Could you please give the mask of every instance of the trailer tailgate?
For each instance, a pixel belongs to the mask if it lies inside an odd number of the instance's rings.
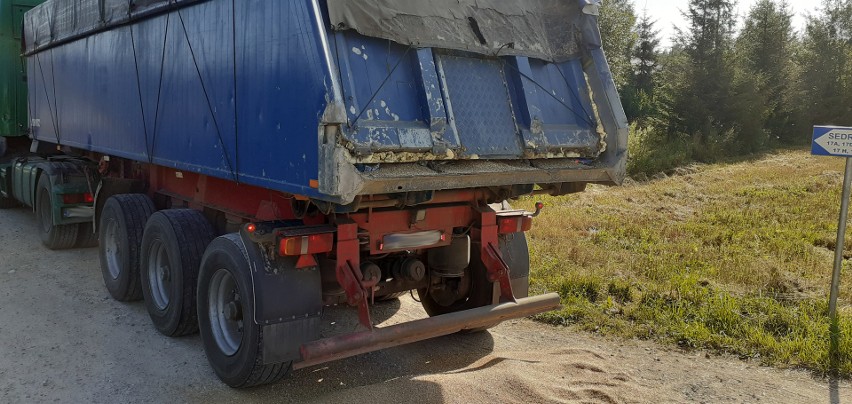
[[[626,141],[626,121],[601,48],[594,5],[586,1],[535,0],[528,2],[508,2],[493,0],[441,1],[428,5],[408,0],[353,1],[329,0],[330,48],[339,71],[341,109],[346,113],[335,143],[345,151],[322,159],[332,164],[320,182],[325,193],[346,194],[339,172],[348,162],[355,165],[359,175],[348,178],[359,194],[504,185],[579,182],[619,183],[623,177]]]

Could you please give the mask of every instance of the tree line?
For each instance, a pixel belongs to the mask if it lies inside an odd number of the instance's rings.
[[[760,0],[743,16],[735,15],[736,0],[691,0],[684,14],[688,24],[677,29],[671,48],[663,49],[657,24],[649,10],[638,11],[631,0],[604,0],[600,16],[603,43],[633,131],[631,142],[631,170],[634,174],[664,171],[691,161],[712,161],[722,157],[755,153],[772,148],[809,143],[812,125],[825,124],[852,126],[852,0],[825,0],[808,19],[804,30],[798,33],[793,26],[793,12],[785,0]]]

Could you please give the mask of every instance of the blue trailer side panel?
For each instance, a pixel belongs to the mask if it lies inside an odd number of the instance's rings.
[[[597,19],[585,0],[560,3],[573,22],[569,58],[537,59],[520,55],[507,44],[486,55],[453,48],[432,48],[368,36],[331,22],[327,0],[243,0],[113,1],[123,13],[105,14],[91,3],[68,0],[51,0],[27,14],[27,44],[32,132],[38,140],[218,177],[268,189],[343,204],[355,203],[359,196],[454,189],[540,185],[560,193],[564,183],[581,182],[619,183],[625,176],[627,124],[600,45]],[[550,27],[564,33],[563,20]],[[53,6],[68,10],[57,17]],[[78,27],[76,15],[86,15]],[[337,2],[338,7],[355,3]]]
[[[237,1],[213,0],[199,3],[129,25],[117,27],[29,56],[30,109],[35,139],[205,174],[290,193],[319,196],[309,183],[318,177],[318,124],[326,108],[329,83],[328,71],[311,0],[274,1],[252,0]]]

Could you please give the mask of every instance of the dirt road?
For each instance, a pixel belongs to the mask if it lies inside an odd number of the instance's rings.
[[[852,389],[848,383],[835,384],[811,378],[807,373],[767,369],[732,358],[706,358],[702,352],[686,353],[639,341],[613,341],[522,320],[501,325],[491,332],[468,336],[452,336],[366,355],[298,372],[278,385],[243,391],[231,390],[221,384],[209,368],[198,336],[170,340],[154,330],[142,303],[124,304],[111,300],[102,285],[96,249],[56,252],[45,250],[38,241],[32,214],[25,210],[0,211],[0,402],[204,403],[209,402],[459,402],[681,402],[852,403]],[[390,323],[423,316],[418,304],[407,298],[378,307],[375,316]],[[347,326],[355,321],[336,308],[328,313],[326,323]]]

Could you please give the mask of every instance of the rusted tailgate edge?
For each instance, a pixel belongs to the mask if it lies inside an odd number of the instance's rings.
[[[492,172],[484,171],[476,173],[439,173],[411,176],[365,176],[361,195],[372,195],[408,191],[413,191],[439,189],[441,190],[501,186],[519,184],[552,184],[577,182],[598,183],[609,185],[620,185],[624,179],[623,171],[613,168],[593,168],[589,169],[539,169],[520,171],[514,171]]]
[[[357,355],[452,334],[464,330],[480,328],[511,319],[525,317],[554,310],[560,308],[560,296],[555,293],[520,299],[515,303],[506,303],[478,308],[414,321],[384,328],[377,328],[373,330],[323,339],[306,344],[301,347],[302,361],[294,364],[294,369],[300,369]]]

